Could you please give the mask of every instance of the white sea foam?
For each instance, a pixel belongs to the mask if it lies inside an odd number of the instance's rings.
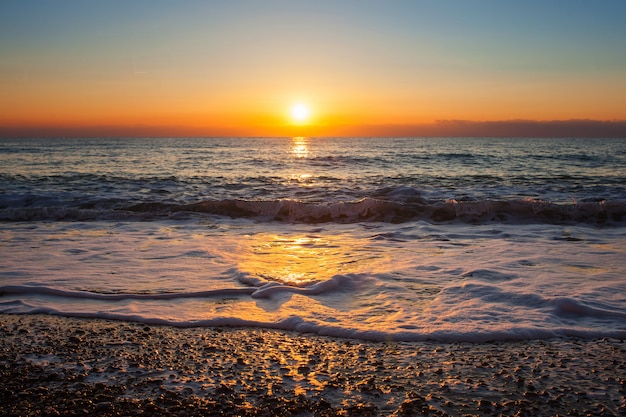
[[[72,223],[1,225],[0,232],[4,243],[0,293],[0,312],[8,314],[46,313],[80,317],[95,317],[179,326],[255,326],[371,340],[424,340],[457,341],[516,340],[566,336],[626,338],[626,267],[623,262],[626,249],[623,229],[599,229],[591,227],[528,226],[493,226],[433,225],[422,221],[397,226],[379,223],[322,227],[292,224],[272,225],[247,221],[207,224],[191,220],[186,222]]]

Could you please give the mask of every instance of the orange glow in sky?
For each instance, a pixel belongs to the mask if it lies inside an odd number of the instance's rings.
[[[540,123],[589,120],[622,124],[626,117],[626,30],[621,18],[626,14],[626,1],[560,3],[540,1],[504,2],[448,0],[444,1],[353,2],[319,1],[249,1],[121,2],[89,3],[72,0],[60,3],[26,0],[0,3],[0,136],[22,135],[51,136],[373,136],[460,134],[493,130],[493,126],[512,126],[511,122]]]

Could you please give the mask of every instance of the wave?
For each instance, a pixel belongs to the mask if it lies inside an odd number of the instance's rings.
[[[549,304],[554,306],[555,314],[565,317],[572,316],[603,318],[617,318],[626,320],[626,312],[609,310],[609,308],[593,307],[573,299],[565,297],[561,297],[550,300]]]
[[[474,223],[499,222],[525,222],[548,223],[618,224],[626,221],[626,202],[578,202],[570,204],[557,204],[544,201],[532,200],[459,202],[453,199],[436,205],[423,202],[402,202],[368,198],[353,202],[309,203],[293,200],[252,201],[232,199],[200,202],[192,204],[178,205],[155,203],[141,203],[126,208],[127,211],[148,214],[203,213],[226,216],[233,218],[252,218],[262,220],[310,223],[339,223],[376,222],[399,223],[418,220],[424,220],[438,223],[442,222],[459,221]]]
[[[538,200],[522,200],[500,201],[496,200],[474,201],[463,201],[449,200],[442,203],[402,202],[366,198],[353,202],[312,203],[293,200],[274,200],[262,201],[238,199],[208,200],[190,204],[178,204],[159,202],[146,202],[113,209],[99,209],[68,207],[37,207],[7,208],[0,210],[0,221],[35,221],[44,220],[67,221],[112,220],[139,220],[187,218],[189,214],[198,213],[236,218],[249,218],[264,221],[271,221],[314,224],[319,223],[342,223],[375,222],[399,223],[422,220],[440,223],[457,221],[480,224],[492,222],[507,223],[585,224],[596,225],[623,225],[626,221],[626,202],[616,201],[595,201],[561,204]]]
[[[0,288],[0,297],[5,296],[48,296],[75,299],[88,300],[113,301],[132,300],[169,300],[187,298],[202,298],[226,296],[241,295],[251,295],[258,289],[252,288],[232,288],[194,292],[176,293],[102,293],[83,291],[76,291],[64,290],[42,286],[4,286]]]
[[[139,313],[128,314],[105,311],[65,311],[50,307],[36,307],[20,301],[11,303],[11,308],[5,303],[0,303],[3,314],[44,314],[80,318],[102,319],[156,325],[164,325],[181,328],[200,327],[245,327],[292,331],[323,336],[378,342],[431,342],[454,343],[462,342],[479,343],[502,341],[507,342],[511,341],[544,340],[555,338],[570,337],[585,339],[612,338],[624,340],[626,336],[626,330],[595,330],[564,326],[547,329],[520,326],[501,329],[484,331],[433,329],[423,329],[419,331],[398,331],[366,330],[340,326],[323,324],[307,320],[298,316],[291,316],[274,322],[245,319],[234,317],[218,317],[200,320],[175,320],[156,317],[144,316]]]
[[[106,301],[141,300],[147,301],[154,300],[168,300],[198,298],[210,298],[240,296],[249,296],[253,298],[269,298],[280,293],[289,293],[307,295],[318,295],[328,293],[333,291],[351,288],[365,277],[360,274],[336,275],[325,281],[314,282],[305,286],[297,286],[258,279],[241,273],[238,280],[244,284],[255,285],[242,288],[227,288],[203,291],[183,292],[135,293],[111,293],[84,291],[74,291],[42,286],[21,285],[5,286],[0,286],[0,297],[11,296],[43,296],[85,300]]]
[[[450,326],[438,320],[442,315],[439,310],[425,310],[424,314],[432,316],[416,322],[396,321],[396,326],[364,326],[348,321],[337,320],[333,323],[317,319],[316,315],[307,313],[262,319],[258,317],[244,318],[237,315],[222,315],[217,309],[214,315],[198,319],[185,318],[185,314],[163,315],[163,310],[154,301],[217,298],[237,298],[245,302],[261,298],[270,299],[282,292],[310,296],[316,296],[335,291],[350,291],[363,282],[364,276],[354,274],[336,276],[326,281],[315,283],[306,287],[296,287],[253,279],[241,282],[254,282],[262,285],[245,288],[228,288],[208,291],[141,294],[100,293],[65,290],[43,286],[0,286],[0,294],[5,300],[0,302],[0,314],[46,314],[70,317],[105,319],[182,327],[251,327],[293,331],[335,337],[373,341],[398,341],[475,342],[536,340],[560,337],[574,337],[588,339],[608,337],[626,340],[626,328],[609,324],[623,322],[626,313],[607,304],[592,304],[570,297],[545,297],[538,294],[506,294],[496,287],[476,284],[450,288],[446,293],[453,296],[455,306],[468,298],[480,300],[482,314],[472,310],[464,303],[463,312],[444,302],[443,308],[457,311],[466,321],[465,325]],[[546,316],[543,321],[524,320],[515,313],[521,306]],[[606,326],[589,326],[588,320],[601,320]],[[137,303],[129,307],[124,303],[116,303],[134,299]],[[486,324],[484,314],[488,310],[490,318]],[[493,317],[494,311],[500,311],[501,317]],[[282,303],[279,295],[274,299],[275,303]],[[506,310],[514,316],[508,317]]]

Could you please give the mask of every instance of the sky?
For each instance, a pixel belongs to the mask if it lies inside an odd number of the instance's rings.
[[[391,1],[347,0],[251,0],[177,1],[3,0],[0,4],[0,136],[472,136],[476,135],[525,136],[626,136],[626,0],[535,0],[513,1],[487,0],[429,0]],[[306,117],[297,121],[291,111],[297,105],[307,107]]]

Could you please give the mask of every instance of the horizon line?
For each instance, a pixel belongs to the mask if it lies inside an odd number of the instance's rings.
[[[0,138],[149,138],[242,137],[275,138],[282,137],[389,137],[458,137],[519,138],[626,138],[626,120],[622,119],[607,120],[587,119],[538,120],[524,119],[515,119],[479,121],[456,119],[441,119],[430,123],[408,124],[359,124],[328,126],[315,125],[278,127],[264,126],[244,126],[240,127],[224,126],[151,125],[147,124],[117,125],[0,125]]]

